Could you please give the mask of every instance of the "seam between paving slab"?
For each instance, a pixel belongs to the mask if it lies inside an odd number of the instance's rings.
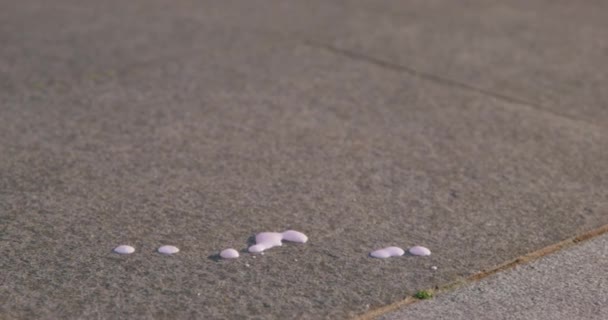
[[[438,84],[467,91],[472,92],[513,104],[521,106],[534,111],[539,112],[585,125],[590,126],[602,132],[604,131],[605,127],[580,119],[552,111],[540,104],[536,103],[520,98],[485,89],[449,78],[421,71],[411,67],[388,61],[371,56],[326,44],[299,36],[300,41],[295,41],[274,32],[256,30],[258,34],[279,39],[283,41],[298,42],[304,45],[315,49],[319,49],[348,59],[367,63],[383,69],[406,73],[412,76]],[[119,76],[123,76],[145,68],[156,63],[167,59],[171,60],[179,56],[179,54],[174,53],[153,58],[147,61],[137,62],[118,69],[107,72],[94,72],[80,76],[84,77],[88,77],[96,76],[100,80],[105,80]],[[185,50],[186,53],[191,50]]]
[[[485,89],[449,78],[421,71],[411,67],[380,59],[375,57],[314,41],[306,40],[303,43],[308,46],[318,49],[353,60],[365,62],[374,65],[378,67],[396,72],[401,72],[442,85],[460,89],[490,97],[513,104],[525,107],[532,110],[572,121],[602,130],[605,128],[599,125],[580,119],[552,111],[540,104],[536,103],[520,98]]]
[[[598,237],[608,232],[608,224],[567,239],[513,259],[489,269],[481,271],[463,279],[459,279],[445,285],[426,290],[435,294],[439,294],[458,289],[459,288],[471,284],[498,273],[513,269],[517,266],[526,264],[543,257],[574,246],[578,244]],[[423,301],[411,296],[409,296],[404,299],[391,304],[374,309],[355,317],[354,320],[371,320],[383,315],[397,310],[420,301]]]

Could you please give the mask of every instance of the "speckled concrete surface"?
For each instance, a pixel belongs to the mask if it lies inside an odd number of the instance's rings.
[[[79,318],[332,319],[346,318],[401,299],[418,289],[440,285],[607,223],[608,138],[601,91],[594,91],[587,107],[570,103],[567,116],[557,103],[550,111],[420,75],[392,65],[349,56],[319,44],[338,46],[358,37],[361,41],[381,37],[397,2],[374,6],[364,2],[269,2],[255,5],[244,1],[203,2],[193,1],[0,1],[0,251],[0,316],[7,318],[74,319]],[[243,251],[256,231],[282,231],[290,228],[305,232],[311,240],[305,245],[284,245],[255,258],[244,252],[237,261],[217,261],[214,256],[229,246]],[[418,244],[431,248],[433,256],[422,258],[369,259],[370,250],[391,245],[406,247]],[[426,69],[420,58],[441,69],[442,58],[433,55],[446,50],[436,40],[411,60],[416,69]],[[417,12],[419,25],[432,17],[426,2],[414,2],[398,10]],[[440,9],[453,23],[442,32],[466,32],[471,27],[447,9]],[[154,252],[162,244],[178,245],[180,252],[167,258]],[[110,251],[121,243],[136,247],[133,255],[119,256]],[[475,71],[490,76],[495,65],[488,63]],[[583,55],[577,57],[579,64],[598,62]],[[479,85],[463,75],[459,81]],[[572,45],[564,42],[562,49],[569,53]],[[589,17],[585,23],[603,26]],[[471,3],[471,10],[487,10]],[[567,81],[555,75],[555,84]],[[538,15],[552,17],[552,10]],[[441,268],[431,273],[430,264]]]
[[[490,277],[472,285],[440,295],[434,299],[417,303],[379,318],[383,320],[428,319],[536,319],[540,320],[593,319],[602,320],[608,318],[608,281],[605,276],[608,266],[608,234],[598,238],[550,255],[533,262]]]

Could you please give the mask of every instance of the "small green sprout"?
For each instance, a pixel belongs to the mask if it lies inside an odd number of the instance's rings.
[[[433,297],[433,295],[431,291],[423,290],[419,290],[419,291],[415,293],[414,297],[418,299],[423,300],[429,299]]]

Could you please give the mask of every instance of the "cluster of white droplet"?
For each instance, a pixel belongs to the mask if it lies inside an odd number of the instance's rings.
[[[282,246],[282,241],[287,241],[301,243],[307,243],[308,237],[304,233],[293,230],[288,230],[282,233],[274,232],[263,232],[259,233],[255,236],[256,244],[248,248],[249,253],[261,253],[266,250],[275,247]],[[233,259],[239,257],[239,252],[231,247],[220,252],[220,257],[224,259]]]
[[[166,245],[159,247],[157,251],[162,254],[169,255],[179,252],[179,248],[169,245]],[[113,249],[114,252],[120,254],[131,254],[135,252],[135,248],[131,246],[127,245],[121,245]]]
[[[370,254],[371,257],[378,258],[383,258],[381,259],[392,257],[401,256],[405,254],[404,250],[398,247],[391,246],[389,247],[373,251]],[[408,251],[411,255],[418,256],[427,256],[431,255],[431,251],[428,248],[420,246],[413,246]]]
[[[301,243],[305,243],[308,241],[308,237],[304,234],[300,232],[293,230],[289,230],[282,233],[272,232],[263,232],[256,235],[256,244],[250,247],[249,247],[248,251],[252,253],[259,253],[271,248],[278,246],[282,246],[282,241],[287,241]]]
[[[293,230],[288,230],[281,233],[277,232],[263,232],[256,234],[255,239],[256,243],[248,248],[249,253],[260,253],[273,247],[282,246],[282,242],[285,241],[300,243],[307,243],[308,238],[304,233]],[[400,247],[392,246],[370,252],[371,257],[384,259],[391,257],[403,256],[406,252]],[[418,256],[428,256],[432,254],[428,248],[420,246],[410,247],[408,251],[411,255]],[[239,257],[239,252],[231,247],[220,252],[219,256],[224,259],[234,259]],[[179,252],[179,248],[169,245],[165,245],[158,248],[158,252],[165,255],[171,255]],[[131,254],[136,251],[134,247],[127,245],[121,245],[113,249],[114,253],[123,254]],[[434,265],[433,271],[437,269]]]
[[[256,244],[247,249],[252,253],[260,253],[270,248],[282,245],[282,241],[287,241],[301,243],[307,243],[308,238],[304,233],[293,230],[288,230],[282,233],[274,232],[262,232],[256,235]],[[224,259],[233,259],[239,257],[239,252],[233,248],[229,248],[220,252],[220,257]],[[165,245],[158,248],[158,252],[167,255],[171,255],[179,252],[179,248],[169,245]],[[130,254],[135,252],[135,248],[127,245],[121,245],[113,249],[114,253],[123,254]]]

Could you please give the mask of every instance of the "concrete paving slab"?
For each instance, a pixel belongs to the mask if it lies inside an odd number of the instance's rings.
[[[608,9],[605,1],[574,2],[570,1],[525,0],[508,2],[475,0],[459,1],[362,1],[268,1],[263,4],[252,2],[247,4],[237,1],[227,1],[220,6],[191,3],[187,14],[195,19],[206,20],[211,16],[224,23],[277,32],[293,37],[315,41],[320,45],[346,51],[347,55],[368,57],[406,68],[412,72],[463,84],[490,94],[522,102],[530,107],[608,127],[608,93],[604,89],[608,84],[608,70],[600,67],[608,64]],[[205,10],[210,6],[215,8],[212,16]]]
[[[501,273],[461,289],[439,295],[435,299],[413,304],[403,309],[379,318],[383,320],[428,319],[536,319],[540,320],[571,319],[595,319],[600,320],[608,318],[608,281],[605,276],[608,265],[608,235],[601,237],[543,258],[527,265],[519,266],[507,272]]]
[[[8,30],[24,30],[24,45],[10,32],[0,31],[16,51],[1,50],[4,89],[0,94],[0,208],[2,215],[0,313],[10,318],[304,318],[344,318],[401,299],[418,289],[443,284],[608,222],[605,160],[608,150],[603,128],[535,110],[344,57],[298,41],[244,26],[238,29],[216,17],[223,4],[204,23],[160,2],[134,2],[124,7],[84,2],[60,2],[49,13],[39,4],[0,11]],[[308,244],[280,247],[255,258],[245,253],[236,261],[217,261],[212,257],[227,246],[243,250],[256,232],[290,228],[308,233]],[[427,258],[406,257],[384,261],[367,258],[368,251],[387,245],[409,246],[417,244],[429,246],[435,254]],[[182,250],[173,257],[160,256],[153,251],[162,244],[176,245]],[[137,250],[132,256],[116,256],[110,249],[120,244],[132,244]],[[73,18],[80,12],[89,12],[91,20]],[[65,23],[58,32],[44,26]],[[52,63],[39,62],[43,57],[56,57]],[[429,270],[430,264],[441,267],[436,273]],[[122,36],[140,41],[134,46]]]
[[[28,0],[15,4],[5,1],[0,19],[5,27],[2,33],[6,66],[0,65],[0,71],[11,74],[12,81],[4,84],[11,87],[24,74],[12,69],[18,62],[27,63],[37,76],[25,80],[34,87],[46,85],[51,72],[56,85],[65,86],[67,82],[102,78],[119,66],[155,62],[154,58],[174,56],[206,41],[202,34],[221,36],[223,28],[270,34],[299,41],[307,41],[349,56],[380,61],[388,68],[393,68],[459,85],[524,104],[529,107],[608,127],[608,109],[604,107],[608,98],[605,88],[608,83],[608,71],[597,67],[607,64],[608,32],[606,3],[601,1],[574,2],[537,0],[531,1],[490,2],[477,0],[463,1],[413,1],[405,4],[400,1],[268,1],[261,3],[242,1],[200,1],[180,0],[169,3],[161,0],[123,4],[118,1],[90,2],[85,5],[66,0],[54,5]],[[38,43],[46,43],[46,50],[29,50]],[[151,42],[159,44],[153,51],[143,49]],[[102,26],[110,24],[120,26],[110,32]],[[78,54],[69,48],[79,47]],[[71,81],[57,75],[70,76]],[[47,71],[46,78],[39,70]]]

